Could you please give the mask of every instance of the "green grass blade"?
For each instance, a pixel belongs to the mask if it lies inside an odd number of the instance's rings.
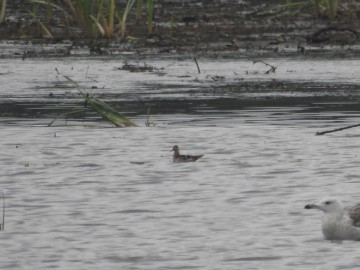
[[[105,36],[106,35],[106,31],[98,20],[92,15],[90,15],[90,17],[96,25],[98,28],[98,29],[102,36]]]
[[[121,36],[122,38],[125,37],[126,28],[126,24],[127,18],[136,0],[128,0],[123,14],[121,18],[120,24],[121,32]]]
[[[1,6],[0,9],[0,23],[4,21],[5,15],[5,13],[7,2],[6,0],[2,0]]]
[[[86,103],[89,105],[97,112],[103,117],[103,119],[111,123],[117,127],[127,127],[136,126],[136,124],[122,114],[117,111],[112,107],[104,102],[86,93],[79,85],[79,84],[67,76],[64,76],[67,80],[74,84],[85,99]]]
[[[43,31],[44,32],[45,32],[48,37],[53,38],[53,36],[46,26],[39,20],[37,18],[36,14],[28,9],[29,14],[31,14],[32,15],[34,20],[36,21]]]
[[[329,17],[331,18],[335,18],[337,13],[338,5],[338,0],[328,0],[328,4],[327,2]]]
[[[153,19],[154,13],[153,15],[154,9],[154,4],[153,0],[147,0],[147,22],[148,34],[150,34],[152,33],[153,23]]]
[[[124,127],[137,126],[133,122],[120,113],[115,110],[114,108],[100,100],[90,95],[87,95],[86,98],[87,103],[104,118],[104,119],[118,127]]]
[[[136,23],[138,23],[141,19],[142,15],[143,1],[144,0],[137,0],[136,3]]]

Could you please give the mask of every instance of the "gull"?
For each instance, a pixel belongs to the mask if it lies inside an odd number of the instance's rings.
[[[322,231],[325,238],[329,240],[360,240],[360,203],[350,206],[345,206],[339,201],[335,199],[325,199],[316,204],[309,204],[305,205],[305,209],[316,209],[320,210],[324,212],[324,216],[322,218]]]

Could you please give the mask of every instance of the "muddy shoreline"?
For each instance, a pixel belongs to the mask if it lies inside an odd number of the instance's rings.
[[[127,52],[133,52],[145,54],[198,54],[210,56],[216,56],[225,54],[262,55],[273,57],[288,53],[309,53],[313,54],[331,51],[341,54],[355,53],[359,56],[360,46],[360,12],[355,12],[360,6],[350,6],[355,4],[344,1],[336,18],[332,19],[317,16],[312,6],[298,12],[294,12],[286,8],[283,0],[269,1],[264,0],[250,1],[222,1],[218,0],[204,1],[181,0],[156,2],[154,9],[154,26],[150,35],[146,29],[146,23],[143,19],[136,23],[134,18],[130,16],[128,21],[126,38],[100,39],[89,39],[79,34],[68,35],[63,24],[61,14],[54,12],[54,20],[46,21],[45,15],[38,15],[36,21],[27,10],[31,8],[31,4],[25,4],[20,1],[11,1],[8,5],[5,20],[0,26],[0,40],[5,41],[9,40],[26,47],[21,51],[11,54],[2,53],[1,57],[43,57],[76,55],[80,53],[84,55],[109,55]],[[53,37],[48,36],[39,26],[39,22],[45,23]],[[43,5],[38,5],[38,13],[42,14]],[[72,22],[71,28],[78,29],[76,23]]]
[[[146,33],[144,23],[134,24],[129,22],[128,31],[134,38],[108,40],[104,39],[89,40],[82,38],[69,38],[55,20],[49,27],[54,32],[54,38],[49,38],[40,31],[38,25],[25,13],[18,13],[22,1],[14,1],[8,6],[7,14],[17,13],[16,18],[9,18],[0,25],[0,60],[3,65],[0,75],[5,83],[10,70],[5,67],[14,61],[17,65],[38,59],[42,61],[46,59],[50,63],[70,59],[76,63],[76,59],[99,59],[99,66],[107,59],[118,58],[120,65],[127,61],[139,62],[166,59],[170,62],[196,57],[201,60],[221,61],[283,59],[313,59],[321,61],[336,59],[360,59],[359,19],[360,13],[341,11],[336,19],[318,18],[310,9],[296,16],[278,12],[278,8],[284,1],[274,1],[270,4],[266,1],[209,1],[205,3],[185,0],[183,1],[163,1],[155,6],[154,30],[151,35]],[[172,92],[167,96],[166,89],[175,87],[167,84],[154,84],[150,87],[157,87],[159,91],[164,91],[163,97],[148,97],[146,92],[136,91],[130,95],[121,93],[108,94],[94,91],[94,95],[131,116],[146,115],[148,105],[152,104],[152,114],[171,114],[176,113],[201,114],[210,110],[222,111],[235,110],[256,107],[303,107],[302,112],[317,111],[359,111],[359,83],[329,82],[306,82],[286,80],[230,81],[213,73],[209,80],[213,80],[213,84],[193,86],[187,90],[188,85],[179,86],[180,97]],[[48,87],[46,94],[33,94],[29,95],[13,94],[11,90],[4,90],[0,102],[0,117],[51,118],[66,111],[71,106],[82,106],[83,100],[76,95],[69,98],[65,90],[52,85],[51,79],[44,87]],[[94,114],[90,112],[85,116],[93,119]],[[50,69],[57,68],[55,63]],[[74,115],[80,118],[84,115]]]

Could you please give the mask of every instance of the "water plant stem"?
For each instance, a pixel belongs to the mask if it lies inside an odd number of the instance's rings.
[[[140,23],[138,22],[140,21],[142,16],[143,0],[137,0],[136,3],[136,23]]]
[[[128,16],[136,0],[128,0],[123,14],[121,18],[119,23],[120,25],[121,38],[124,38],[126,34],[126,24]]]
[[[1,1],[0,14],[0,23],[3,22],[3,21],[5,17],[5,12],[6,8],[7,0],[2,0],[2,1],[0,0]]]
[[[95,97],[92,96],[85,92],[85,90],[80,87],[80,85],[69,77],[64,75],[64,79],[65,78],[70,82],[76,86],[80,93],[85,99],[85,103],[88,105],[98,113],[102,116],[103,119],[116,126],[117,127],[127,127],[136,126],[136,124],[122,114],[117,111],[112,107],[104,102],[103,102]]]
[[[152,32],[153,25],[154,9],[154,1],[152,0],[147,0],[147,22],[148,34],[151,34]]]

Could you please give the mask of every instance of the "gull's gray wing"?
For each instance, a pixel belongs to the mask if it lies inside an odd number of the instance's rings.
[[[352,225],[356,227],[360,227],[360,203],[345,208],[347,211],[352,222]]]

